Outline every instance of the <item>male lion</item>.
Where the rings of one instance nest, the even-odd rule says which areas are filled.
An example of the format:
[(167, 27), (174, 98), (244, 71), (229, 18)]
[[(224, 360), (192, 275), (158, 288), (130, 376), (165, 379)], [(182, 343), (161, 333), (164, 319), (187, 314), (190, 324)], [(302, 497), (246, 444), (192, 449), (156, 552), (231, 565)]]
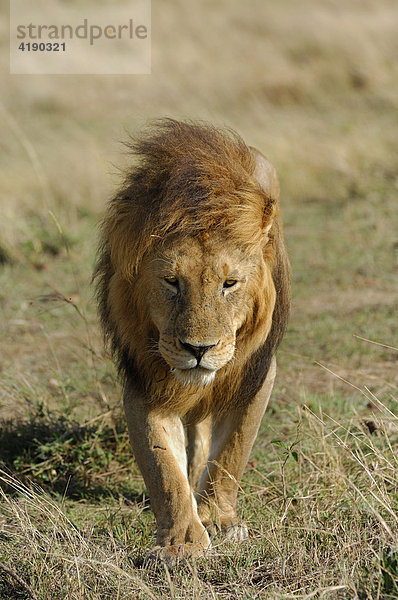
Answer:
[[(168, 119), (158, 122), (151, 133), (130, 144), (138, 159), (126, 178), (123, 186), (111, 201), (102, 225), (102, 237), (95, 274), (101, 322), (124, 380), (124, 405), (132, 448), (146, 484), (157, 523), (157, 545), (150, 555), (172, 565), (181, 557), (198, 556), (210, 546), (209, 534), (214, 528), (234, 541), (247, 538), (247, 527), (239, 522), (236, 511), (237, 490), (273, 386), (276, 370), (275, 351), (283, 335), (289, 311), (289, 271), (278, 204), (279, 186), (275, 169), (260, 152), (247, 146), (236, 133), (217, 129), (209, 125)], [(184, 425), (189, 438), (186, 451)]]

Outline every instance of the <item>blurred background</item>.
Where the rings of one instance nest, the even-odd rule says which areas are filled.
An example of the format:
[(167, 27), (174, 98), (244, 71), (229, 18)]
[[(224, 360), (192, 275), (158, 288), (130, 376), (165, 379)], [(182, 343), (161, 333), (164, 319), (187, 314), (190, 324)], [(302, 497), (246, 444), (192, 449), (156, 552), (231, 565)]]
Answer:
[(96, 242), (96, 223), (129, 160), (121, 142), (139, 130), (151, 119), (163, 116), (207, 120), (236, 129), (248, 144), (257, 146), (274, 163), (280, 176), (282, 209), (293, 272), (293, 310), (289, 330), (279, 356), (280, 371), (275, 402), (300, 402), (303, 394), (338, 394), (351, 398), (358, 393), (316, 362), (356, 385), (375, 386), (383, 395), (397, 385), (397, 364), (394, 350), (358, 339), (364, 338), (397, 347), (396, 328), (398, 228), (397, 215), (398, 161), (398, 5), (396, 0), (292, 0), (240, 2), (236, 0), (217, 0), (152, 2), (152, 75), (130, 76), (30, 76), (8, 74), (8, 3), (1, 0), (0, 211), (0, 416), (23, 414), (32, 399), (69, 407), (78, 414), (95, 414), (99, 404), (119, 399), (112, 366), (103, 351), (90, 285)]

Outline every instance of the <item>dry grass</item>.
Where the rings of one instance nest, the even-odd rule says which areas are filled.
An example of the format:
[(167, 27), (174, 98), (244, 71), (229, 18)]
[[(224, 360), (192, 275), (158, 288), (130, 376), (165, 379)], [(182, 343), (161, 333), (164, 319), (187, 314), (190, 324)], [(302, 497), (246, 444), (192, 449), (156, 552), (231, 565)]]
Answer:
[[(153, 6), (153, 75), (133, 77), (7, 76), (7, 19), (0, 19), (1, 72), (0, 291), (0, 458), (3, 462), (0, 510), (0, 599), (200, 598), (209, 599), (355, 598), (365, 600), (398, 598), (398, 536), (397, 313), (398, 64), (396, 0), (265, 2), (256, 0), (248, 5), (233, 1), (191, 3), (176, 0)], [(294, 307), (290, 327), (280, 352), (277, 386), (242, 485), (241, 510), (253, 539), (237, 548), (220, 545), (205, 559), (171, 574), (142, 567), (142, 557), (153, 542), (154, 520), (144, 501), (142, 481), (132, 460), (119, 406), (120, 392), (111, 363), (103, 351), (89, 284), (94, 257), (97, 218), (119, 177), (118, 166), (127, 162), (120, 141), (151, 117), (166, 116), (204, 119), (231, 126), (270, 157), (280, 173), (286, 237), (292, 262)]]
[[(314, 402), (281, 412), (272, 411), (246, 476), (241, 495), (241, 510), (251, 529), (252, 540), (238, 547), (218, 543), (207, 557), (193, 565), (187, 564), (171, 574), (161, 568), (157, 572), (142, 565), (142, 557), (152, 538), (153, 519), (143, 502), (126, 503), (126, 494), (95, 503), (91, 500), (75, 502), (68, 498), (54, 497), (3, 472), (0, 476), (3, 489), (0, 532), (7, 561), (15, 573), (7, 572), (0, 587), (4, 594), (33, 588), (41, 599), (72, 598), (205, 598), (307, 598), (314, 597), (380, 599), (395, 598), (398, 591), (396, 542), (398, 533), (397, 457), (398, 419), (369, 392), (365, 391), (367, 401), (372, 403), (372, 419), (367, 419), (331, 401), (328, 408)], [(103, 465), (103, 473), (109, 476), (112, 469)], [(16, 579), (15, 574), (24, 580), (25, 587)], [(276, 430), (280, 438), (271, 439)], [(333, 413), (340, 414), (339, 423)]]

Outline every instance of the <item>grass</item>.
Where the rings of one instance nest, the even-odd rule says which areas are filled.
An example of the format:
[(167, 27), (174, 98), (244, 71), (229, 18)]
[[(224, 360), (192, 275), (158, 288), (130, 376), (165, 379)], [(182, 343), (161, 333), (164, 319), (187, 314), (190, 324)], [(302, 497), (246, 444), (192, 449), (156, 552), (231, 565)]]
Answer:
[[(153, 5), (153, 75), (136, 77), (8, 76), (6, 19), (0, 20), (1, 68), (0, 218), (0, 488), (0, 599), (96, 600), (112, 598), (283, 599), (328, 598), (368, 600), (398, 599), (397, 257), (397, 125), (398, 91), (396, 30), (397, 4), (392, 0), (341, 3), (285, 0), (267, 4), (256, 0), (248, 7), (236, 2), (188, 4), (174, 0), (164, 7)], [(231, 126), (268, 155), (280, 173), (285, 232), (293, 269), (293, 309), (289, 329), (279, 352), (277, 383), (242, 483), (239, 510), (249, 526), (251, 539), (238, 547), (217, 543), (212, 554), (172, 573), (143, 566), (143, 557), (154, 541), (154, 523), (140, 475), (131, 454), (120, 404), (120, 389), (113, 366), (104, 351), (90, 286), (99, 216), (126, 160), (120, 142), (151, 118), (163, 115), (204, 119)]]
[[(9, 423), (9, 438), (4, 432), (0, 445), (8, 469), (0, 474), (3, 489), (2, 520), (3, 560), (23, 574), (28, 585), (40, 590), (40, 598), (74, 598), (153, 597), (222, 598), (297, 598), (318, 596), (367, 599), (396, 597), (398, 580), (396, 542), (398, 525), (397, 452), (397, 418), (370, 394), (366, 401), (373, 404), (357, 414), (346, 400), (324, 399), (269, 412), (242, 486), (240, 509), (250, 528), (252, 539), (238, 547), (218, 544), (211, 556), (169, 574), (148, 570), (142, 563), (144, 552), (153, 541), (154, 522), (144, 498), (137, 469), (132, 466), (125, 432), (111, 433), (104, 427), (83, 427), (49, 415), (38, 415), (29, 423)], [(9, 573), (3, 580), (3, 598), (16, 592), (21, 587)], [(18, 478), (9, 474), (11, 468)]]

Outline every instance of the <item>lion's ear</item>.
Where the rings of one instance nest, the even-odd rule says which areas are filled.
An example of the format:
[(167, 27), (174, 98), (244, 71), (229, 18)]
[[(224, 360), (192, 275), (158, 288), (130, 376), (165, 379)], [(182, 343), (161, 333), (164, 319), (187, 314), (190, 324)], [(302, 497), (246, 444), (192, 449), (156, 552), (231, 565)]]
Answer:
[(264, 235), (267, 235), (272, 225), (277, 203), (279, 199), (279, 182), (275, 168), (266, 158), (263, 154), (254, 147), (250, 147), (250, 151), (255, 159), (255, 168), (253, 174), (254, 178), (268, 198), (268, 202), (264, 207), (263, 231)]

